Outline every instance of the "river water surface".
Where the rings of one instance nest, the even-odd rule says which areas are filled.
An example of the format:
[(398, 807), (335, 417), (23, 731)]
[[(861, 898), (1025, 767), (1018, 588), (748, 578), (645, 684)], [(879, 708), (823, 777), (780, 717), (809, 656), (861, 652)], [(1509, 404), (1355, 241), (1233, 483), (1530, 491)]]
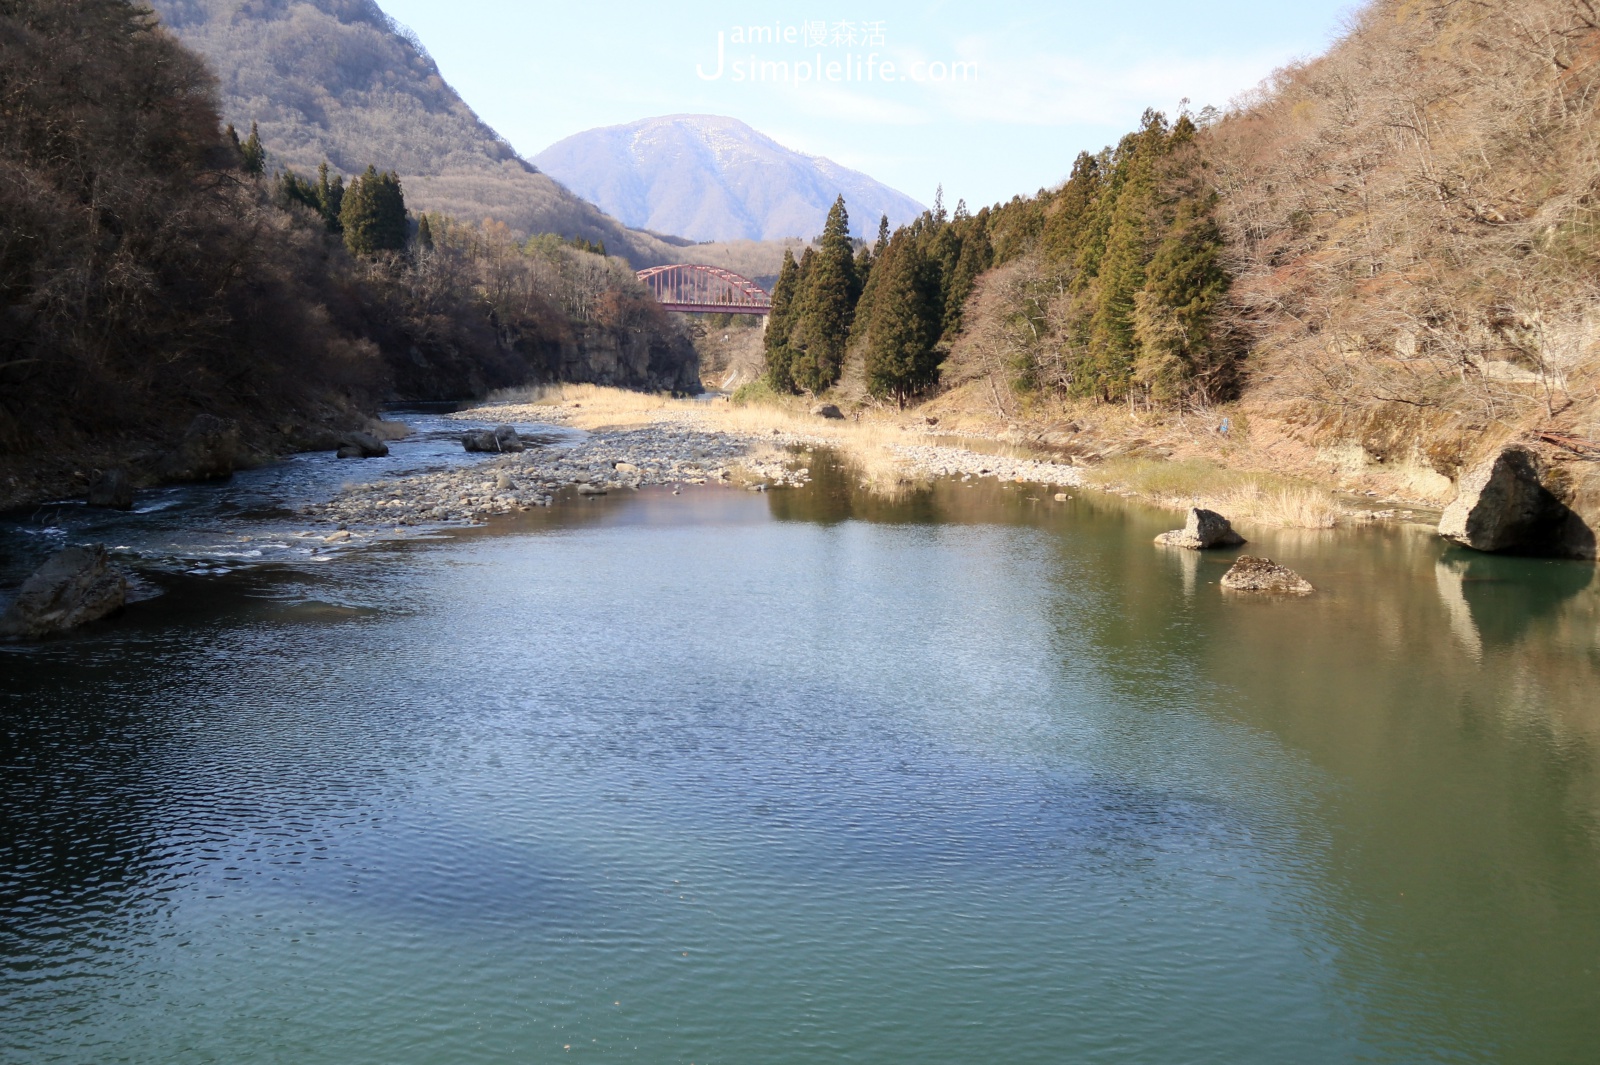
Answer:
[[(892, 502), (867, 498), (821, 460), (811, 487), (761, 494), (710, 488), (583, 499), (433, 540), (362, 545), (320, 561), (289, 538), (294, 516), (274, 507), (289, 479), (344, 476), (310, 458), (226, 487), (157, 496), (169, 518), (31, 514), (0, 531), (0, 564), (22, 572), (45, 543), (88, 530), (137, 554), (157, 595), (93, 630), (37, 647), (0, 647), (0, 1062), (187, 1063), (1054, 1063), (1591, 1062), (1600, 1058), (1600, 613), (1590, 565), (1462, 555), (1419, 529), (1260, 535), (1252, 548), (1292, 565), (1323, 590), (1305, 601), (1237, 599), (1217, 587), (1228, 561), (1151, 546), (1171, 516), (1081, 494), (1063, 504), (1030, 487), (947, 482)], [(386, 462), (423, 461), (427, 433)]]

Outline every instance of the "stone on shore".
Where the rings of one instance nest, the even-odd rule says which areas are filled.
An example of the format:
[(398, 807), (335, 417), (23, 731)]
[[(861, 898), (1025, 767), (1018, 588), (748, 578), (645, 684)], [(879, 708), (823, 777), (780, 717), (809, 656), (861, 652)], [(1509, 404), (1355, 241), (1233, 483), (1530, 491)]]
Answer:
[(1438, 527), (1440, 536), (1477, 551), (1517, 553), (1591, 559), (1595, 557), (1595, 534), (1551, 488), (1549, 473), (1539, 455), (1528, 447), (1509, 445), (1468, 472), (1459, 482), (1457, 498), (1445, 508)]
[(87, 502), (90, 506), (122, 510), (128, 510), (132, 508), (134, 500), (134, 493), (131, 479), (126, 469), (119, 467), (99, 472), (91, 483), (87, 496)]
[(817, 404), (811, 408), (810, 413), (814, 416), (820, 417), (826, 419), (843, 419), (844, 415), (836, 405), (832, 404)]
[(237, 422), (202, 413), (193, 420), (176, 448), (164, 455), (157, 465), (157, 473), (163, 480), (179, 482), (217, 480), (231, 476), (238, 464), (240, 452), (239, 428)]
[(1247, 541), (1231, 528), (1229, 520), (1216, 512), (1200, 508), (1190, 508), (1184, 528), (1160, 534), (1154, 540), (1159, 544), (1196, 550), (1243, 545)]
[(35, 639), (61, 633), (104, 617), (122, 608), (126, 603), (127, 581), (121, 570), (112, 565), (104, 545), (68, 548), (56, 554), (23, 583), (15, 601), (0, 619), (0, 637)]
[(1310, 583), (1293, 571), (1266, 558), (1250, 556), (1240, 556), (1221, 580), (1222, 587), (1230, 590), (1299, 595), (1311, 594), (1315, 589)]
[(607, 494), (608, 489), (604, 486), (587, 483), (579, 483), (576, 487), (577, 494), (584, 496), (601, 496)]
[(389, 454), (387, 444), (372, 434), (364, 431), (357, 431), (342, 435), (337, 453), (338, 458), (362, 458), (383, 457)]

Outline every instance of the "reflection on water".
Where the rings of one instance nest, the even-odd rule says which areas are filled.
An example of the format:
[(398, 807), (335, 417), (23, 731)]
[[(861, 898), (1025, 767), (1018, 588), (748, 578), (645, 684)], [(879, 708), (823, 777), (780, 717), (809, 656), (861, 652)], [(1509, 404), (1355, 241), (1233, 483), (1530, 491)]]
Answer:
[(320, 566), (284, 561), (203, 577), (157, 565), (166, 593), (112, 625), (40, 647), (0, 649), (0, 1061), (632, 1061), (1583, 1062), (1600, 1042), (1600, 809), (1597, 597), (1589, 565), (1462, 555), (1416, 528), (1306, 534), (1246, 528), (1253, 550), (1292, 565), (1320, 590), (1293, 601), (1220, 595), (1229, 555), (1157, 549), (1171, 516), (1085, 495), (1063, 503), (1026, 486), (945, 482), (890, 500), (865, 496), (821, 455), (809, 489), (767, 493), (647, 491), (573, 503), (425, 543), (373, 544)]

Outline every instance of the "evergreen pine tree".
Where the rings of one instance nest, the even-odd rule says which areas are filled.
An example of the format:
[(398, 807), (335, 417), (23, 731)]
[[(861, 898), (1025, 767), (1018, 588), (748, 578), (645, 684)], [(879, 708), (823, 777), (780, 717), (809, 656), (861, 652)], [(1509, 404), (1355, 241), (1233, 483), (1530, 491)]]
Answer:
[(1226, 383), (1215, 380), (1217, 371), (1225, 366), (1214, 340), (1212, 324), (1231, 283), (1222, 262), (1222, 235), (1212, 215), (1213, 195), (1198, 201), (1191, 199), (1181, 204), (1174, 222), (1147, 266), (1145, 283), (1135, 302), (1133, 325), (1140, 348), (1133, 378), (1160, 404), (1181, 401), (1191, 387), (1198, 387), (1204, 397)]
[(1086, 152), (1080, 152), (1074, 163), (1070, 177), (1055, 197), (1040, 241), (1046, 254), (1058, 260), (1071, 263), (1075, 260), (1084, 228), (1089, 223), (1096, 200), (1101, 190), (1101, 172), (1098, 159)]
[(1145, 282), (1145, 268), (1150, 256), (1159, 180), (1157, 162), (1165, 146), (1166, 130), (1164, 118), (1158, 112), (1148, 111), (1128, 155), (1117, 164), (1123, 173), (1106, 233), (1105, 246), (1096, 276), (1097, 288), (1095, 309), (1089, 324), (1089, 350), (1094, 391), (1107, 400), (1115, 400), (1127, 395), (1138, 350), (1133, 323), (1136, 297)]
[(960, 330), (964, 305), (975, 284), (977, 277), (991, 266), (994, 257), (983, 218), (967, 221), (967, 234), (962, 241), (959, 258), (946, 281), (942, 335), (946, 338), (955, 336)]
[(343, 197), (340, 215), (347, 247), (353, 255), (368, 256), (381, 251), (397, 251), (405, 249), (407, 234), (407, 218), (400, 181), (394, 172), (380, 173), (370, 164), (365, 173), (353, 181)]
[(326, 197), (323, 201), (323, 213), (329, 232), (336, 234), (343, 234), (342, 209), (345, 190), (343, 174), (335, 174), (329, 184)]
[(767, 363), (766, 375), (769, 386), (779, 393), (789, 393), (794, 391), (788, 335), (792, 328), (795, 306), (798, 293), (800, 269), (790, 249), (785, 248), (783, 262), (771, 298), (771, 309), (768, 315), (763, 342)]
[(423, 252), (431, 252), (434, 248), (434, 244), (431, 226), (428, 216), (424, 213), (418, 220), (417, 241), (418, 248)]
[(795, 385), (814, 393), (820, 393), (839, 380), (859, 289), (855, 271), (848, 216), (843, 197), (839, 195), (829, 212), (814, 263), (806, 274), (797, 319), (789, 340), (794, 352), (792, 372)]
[(259, 136), (257, 123), (252, 121), (250, 134), (241, 147), (242, 163), (245, 172), (254, 175), (262, 175), (265, 170), (266, 153)]
[(880, 218), (876, 243), (873, 249), (874, 258), (881, 258), (890, 242), (890, 232), (889, 221), (885, 213)]
[[(862, 298), (869, 281), (874, 262), (873, 252), (870, 246), (863, 244), (856, 253), (854, 261), (854, 275), (856, 283), (855, 304), (859, 311)], [(853, 322), (852, 329), (856, 328)]]
[(903, 229), (891, 242), (878, 262), (865, 355), (866, 386), (871, 394), (880, 398), (893, 397), (902, 409), (909, 398), (937, 382), (939, 358), (936, 349), (938, 325), (929, 296), (926, 264), (913, 234)]

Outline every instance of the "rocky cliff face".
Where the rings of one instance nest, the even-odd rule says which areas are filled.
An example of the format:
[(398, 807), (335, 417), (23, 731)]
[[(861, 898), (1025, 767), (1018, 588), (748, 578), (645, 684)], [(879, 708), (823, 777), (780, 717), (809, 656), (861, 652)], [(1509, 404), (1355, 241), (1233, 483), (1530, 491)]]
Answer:
[(536, 352), (542, 363), (537, 372), (545, 379), (630, 388), (698, 394), (704, 390), (700, 381), (698, 355), (688, 336), (640, 331), (591, 329), (558, 342), (541, 344)]

